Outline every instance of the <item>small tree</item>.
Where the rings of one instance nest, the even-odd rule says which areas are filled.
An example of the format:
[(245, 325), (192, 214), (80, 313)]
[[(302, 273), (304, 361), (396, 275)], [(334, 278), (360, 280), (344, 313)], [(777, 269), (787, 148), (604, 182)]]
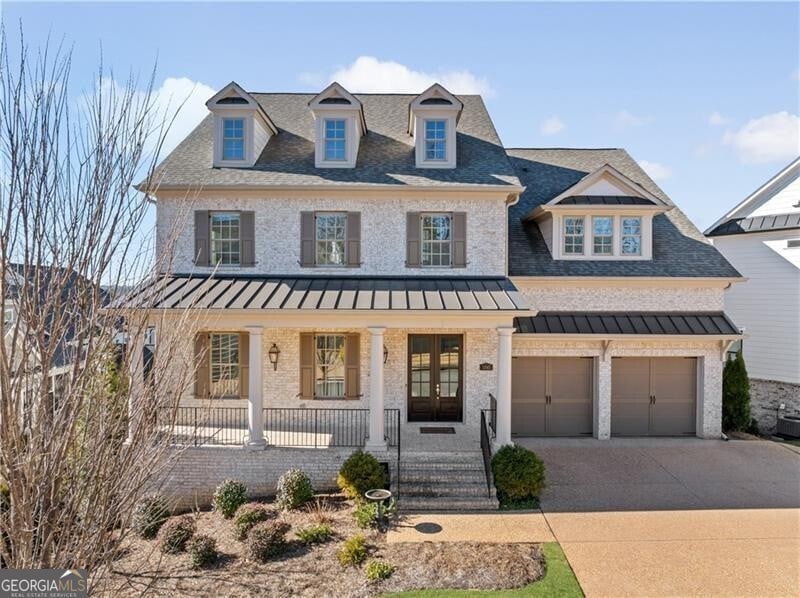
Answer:
[(723, 429), (727, 431), (739, 431), (747, 429), (751, 424), (749, 380), (742, 352), (738, 351), (735, 358), (726, 362), (723, 373), (723, 394), (722, 417)]

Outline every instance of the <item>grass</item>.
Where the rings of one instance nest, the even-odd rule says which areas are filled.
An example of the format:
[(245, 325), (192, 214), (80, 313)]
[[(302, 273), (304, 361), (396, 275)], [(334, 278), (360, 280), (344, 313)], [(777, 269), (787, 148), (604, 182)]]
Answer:
[(525, 587), (514, 590), (486, 591), (468, 590), (423, 590), (404, 592), (389, 595), (384, 598), (467, 598), (478, 597), (529, 598), (582, 598), (584, 595), (570, 566), (559, 544), (554, 542), (541, 544), (546, 562), (546, 572), (543, 578)]

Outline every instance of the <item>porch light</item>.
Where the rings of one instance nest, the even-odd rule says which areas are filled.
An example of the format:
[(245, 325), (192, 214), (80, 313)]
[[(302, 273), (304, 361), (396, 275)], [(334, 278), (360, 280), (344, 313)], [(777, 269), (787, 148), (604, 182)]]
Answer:
[(278, 359), (279, 359), (280, 351), (276, 344), (274, 342), (268, 352), (268, 357), (271, 364), (273, 365), (274, 371), (277, 371)]
[(383, 363), (386, 364), (387, 362), (389, 353), (387, 348), (384, 344), (383, 349)]

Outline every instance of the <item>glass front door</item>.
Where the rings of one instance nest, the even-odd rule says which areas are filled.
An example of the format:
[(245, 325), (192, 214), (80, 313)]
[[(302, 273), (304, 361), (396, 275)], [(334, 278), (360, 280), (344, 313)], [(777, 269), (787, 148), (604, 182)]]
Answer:
[(456, 422), (463, 420), (463, 367), (462, 363), (463, 343), (463, 335), (409, 335), (409, 344), (408, 422)]

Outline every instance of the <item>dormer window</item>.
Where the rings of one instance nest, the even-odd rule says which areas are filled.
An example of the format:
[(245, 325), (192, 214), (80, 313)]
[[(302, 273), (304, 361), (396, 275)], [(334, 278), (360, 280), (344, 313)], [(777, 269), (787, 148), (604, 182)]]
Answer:
[(457, 163), (456, 148), (456, 128), (464, 104), (439, 84), (434, 84), (411, 102), (409, 109), (409, 132), (414, 139), (416, 162), (416, 168), (455, 168)]
[(642, 241), (642, 221), (641, 217), (631, 217), (625, 216), (621, 218), (622, 235), (621, 240), (621, 249), (623, 255), (630, 255), (637, 256), (641, 255)]
[(241, 118), (225, 118), (223, 121), (223, 138), (222, 159), (227, 161), (231, 160), (236, 161), (240, 161), (245, 159), (245, 121)]
[(593, 228), (593, 255), (608, 256), (613, 255), (614, 218), (610, 216), (596, 216), (592, 218)]
[(325, 137), (324, 141), (325, 145), (325, 161), (342, 161), (346, 160), (346, 120), (342, 119), (325, 119)]
[(567, 255), (582, 255), (584, 252), (584, 217), (564, 217), (564, 253)]
[(365, 119), (361, 102), (337, 83), (333, 83), (309, 102), (309, 107), (315, 119), (315, 167), (320, 168), (355, 168), (357, 160), (361, 137), (367, 132)]
[(447, 159), (447, 143), (446, 139), (447, 125), (447, 120), (425, 120), (425, 159), (428, 161), (442, 161)]

